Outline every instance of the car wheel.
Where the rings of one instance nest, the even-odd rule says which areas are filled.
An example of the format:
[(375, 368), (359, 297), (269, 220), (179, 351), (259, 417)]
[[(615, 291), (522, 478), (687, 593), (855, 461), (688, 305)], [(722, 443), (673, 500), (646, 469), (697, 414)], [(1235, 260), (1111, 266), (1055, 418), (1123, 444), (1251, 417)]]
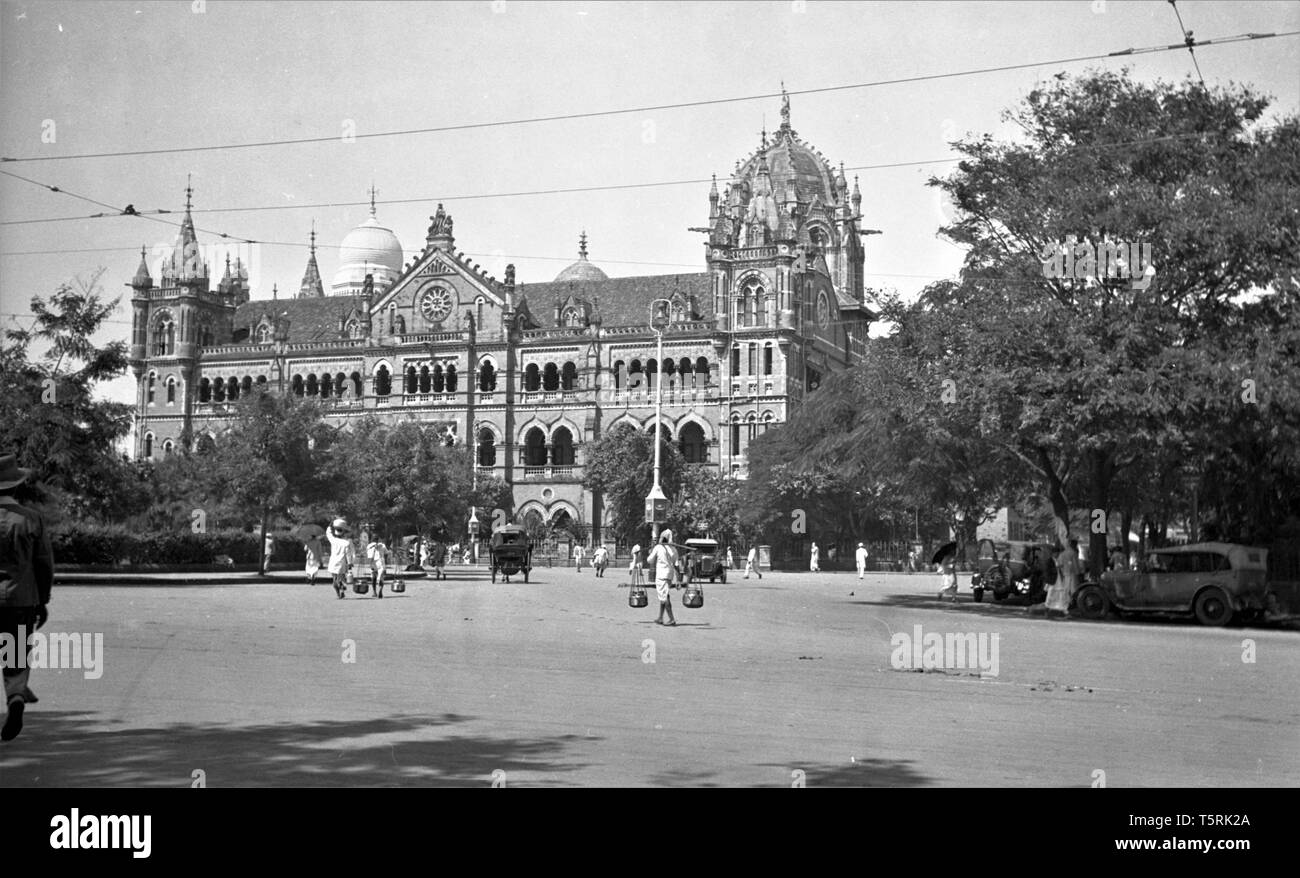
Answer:
[(1076, 594), (1075, 603), (1080, 615), (1090, 619), (1099, 619), (1106, 616), (1110, 608), (1110, 601), (1105, 592), (1098, 585), (1087, 585)]
[(979, 587), (973, 589), (973, 598), (974, 602), (978, 603), (982, 602), (984, 592), (984, 588), (977, 588)]
[(1232, 619), (1234, 611), (1230, 601), (1226, 594), (1219, 588), (1208, 588), (1197, 595), (1194, 605), (1194, 610), (1196, 617), (1201, 624), (1209, 626), (1225, 626)]

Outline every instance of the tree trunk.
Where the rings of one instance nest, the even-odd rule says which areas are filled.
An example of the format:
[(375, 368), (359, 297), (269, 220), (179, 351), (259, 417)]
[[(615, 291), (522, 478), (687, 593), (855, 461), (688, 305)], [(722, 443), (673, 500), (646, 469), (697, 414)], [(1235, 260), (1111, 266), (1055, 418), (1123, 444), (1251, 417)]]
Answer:
[[(1103, 570), (1108, 546), (1109, 514), (1108, 503), (1111, 483), (1114, 471), (1114, 459), (1113, 452), (1090, 452), (1090, 498), (1093, 504), (1089, 516), (1089, 572), (1094, 581), (1098, 581)], [(1096, 510), (1101, 510), (1105, 518), (1105, 527), (1101, 533), (1096, 533), (1092, 517)]]
[(1047, 498), (1051, 504), (1057, 539), (1061, 546), (1067, 547), (1070, 536), (1070, 511), (1068, 501), (1063, 492), (1063, 484), (1054, 467), (1045, 449), (1039, 449), (1039, 456), (1040, 466), (1046, 477), (1048, 485)]
[(261, 531), (258, 545), (259, 557), (259, 576), (266, 576), (268, 569), (268, 554), (265, 549), (266, 536), (269, 516), (269, 508), (264, 506), (261, 521)]
[(1129, 556), (1132, 551), (1132, 547), (1129, 538), (1131, 531), (1134, 514), (1132, 508), (1128, 507), (1123, 512), (1121, 522), (1122, 531), (1120, 544), (1124, 554), (1124, 558), (1126, 565)]

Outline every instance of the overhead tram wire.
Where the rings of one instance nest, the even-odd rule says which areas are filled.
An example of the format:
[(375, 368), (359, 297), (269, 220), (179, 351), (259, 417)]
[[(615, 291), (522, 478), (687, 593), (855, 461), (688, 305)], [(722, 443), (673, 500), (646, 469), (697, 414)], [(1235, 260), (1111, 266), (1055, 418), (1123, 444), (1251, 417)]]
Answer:
[[(1277, 33), (1249, 33), (1200, 41), (1191, 40), (1190, 35), (1183, 43), (1123, 50), (1066, 58), (866, 82), (796, 90), (783, 93), (793, 96), (808, 95), (929, 81), (1058, 65), (1177, 50), (1185, 48), (1300, 35), (1300, 30)], [(783, 92), (698, 100), (638, 107), (521, 118), (351, 135), (355, 140), (472, 130), (560, 121), (568, 121), (710, 106), (779, 98)], [(183, 147), (112, 151), (55, 156), (0, 157), (0, 162), (30, 162), (155, 155), (336, 142), (343, 140), (337, 135)]]
[[(410, 198), (381, 200), (375, 203), (386, 205), (481, 200), (498, 198), (629, 190), (686, 185), (701, 185), (713, 182), (713, 177), (685, 180), (599, 185), (463, 195), (436, 195)], [(235, 213), (367, 206), (371, 202), (363, 200), (221, 208), (194, 208), (190, 213)], [(1216, 136), (1222, 132), (1204, 131), (1098, 144), (1081, 144), (1064, 148), (1058, 152), (1100, 150), (1135, 145)], [(114, 212), (80, 216), (38, 218), (0, 222), (0, 226), (10, 226), (119, 217), (125, 215), (172, 214), (180, 210), (156, 209), (141, 211), (125, 211), (111, 205)], [(862, 165), (845, 167), (844, 171), (864, 171), (928, 165), (962, 161), (966, 156), (952, 156), (943, 158)], [(58, 192), (65, 190), (1, 170), (0, 173)], [(110, 206), (98, 201), (86, 199), (99, 206)]]

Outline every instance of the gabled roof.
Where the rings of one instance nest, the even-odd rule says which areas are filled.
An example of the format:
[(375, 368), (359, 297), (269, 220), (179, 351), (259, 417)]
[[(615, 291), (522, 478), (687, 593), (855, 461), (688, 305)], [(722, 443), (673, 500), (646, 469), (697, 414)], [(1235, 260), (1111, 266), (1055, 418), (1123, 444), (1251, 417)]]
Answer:
[(594, 303), (605, 327), (643, 325), (650, 323), (650, 303), (657, 298), (671, 299), (675, 293), (695, 297), (697, 310), (701, 320), (711, 320), (713, 316), (713, 301), (710, 275), (706, 272), (695, 273), (626, 277), (587, 281), (562, 281), (521, 285), (517, 293), (527, 298), (528, 304), (543, 326), (554, 325), (554, 305), (557, 298), (564, 302), (572, 297)]
[(319, 298), (264, 300), (253, 300), (237, 306), (232, 326), (236, 333), (258, 323), (265, 312), (274, 319), (283, 315), (288, 319), (288, 343), (328, 342), (342, 338), (338, 326), (339, 320), (354, 312), (360, 313), (364, 300), (359, 296), (330, 296)]

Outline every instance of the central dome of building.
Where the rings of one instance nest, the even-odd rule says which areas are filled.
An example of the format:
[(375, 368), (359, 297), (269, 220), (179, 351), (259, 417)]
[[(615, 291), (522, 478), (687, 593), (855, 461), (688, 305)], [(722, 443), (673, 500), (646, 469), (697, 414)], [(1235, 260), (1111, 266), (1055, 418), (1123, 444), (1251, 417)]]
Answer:
[(555, 282), (578, 282), (607, 280), (608, 277), (604, 271), (588, 261), (585, 230), (580, 235), (579, 259), (559, 273), (555, 278)]
[(363, 286), (366, 273), (373, 275), (376, 292), (386, 289), (400, 276), (403, 269), (403, 252), (400, 242), (391, 229), (380, 224), (376, 216), (372, 193), (370, 216), (346, 235), (339, 248), (339, 267), (333, 276), (332, 293), (336, 295), (349, 295), (359, 293)]

